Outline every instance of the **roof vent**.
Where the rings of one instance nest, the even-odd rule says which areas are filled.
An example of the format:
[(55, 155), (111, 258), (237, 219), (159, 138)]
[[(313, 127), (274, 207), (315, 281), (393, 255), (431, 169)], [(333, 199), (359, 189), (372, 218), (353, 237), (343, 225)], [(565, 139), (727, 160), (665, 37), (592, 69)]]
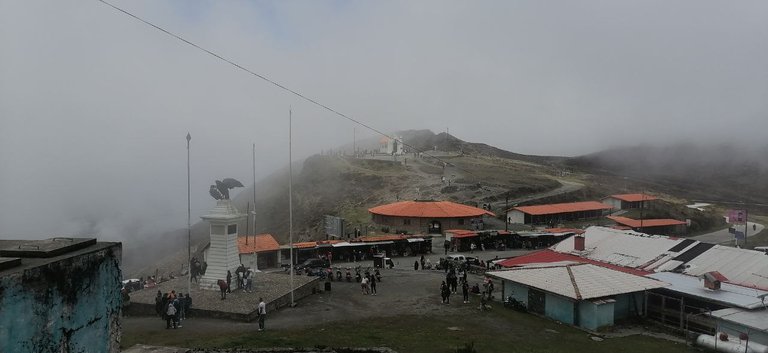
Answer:
[(574, 238), (574, 250), (579, 251), (584, 251), (585, 249), (585, 237), (582, 235), (575, 235)]
[(700, 277), (704, 280), (704, 287), (713, 290), (719, 290), (721, 287), (721, 283), (728, 280), (723, 275), (716, 271), (712, 271), (704, 274)]

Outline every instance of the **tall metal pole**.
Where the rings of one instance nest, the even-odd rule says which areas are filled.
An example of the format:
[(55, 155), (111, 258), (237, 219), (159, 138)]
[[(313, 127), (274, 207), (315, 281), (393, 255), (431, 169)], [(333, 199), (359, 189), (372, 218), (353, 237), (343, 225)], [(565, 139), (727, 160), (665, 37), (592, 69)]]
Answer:
[(252, 155), (253, 161), (252, 163), (253, 167), (253, 199), (254, 206), (253, 215), (253, 230), (255, 235), (256, 233), (256, 220), (255, 216), (256, 202), (256, 175), (255, 154), (255, 142), (253, 145), (253, 151)]
[(748, 211), (745, 207), (744, 212), (745, 210), (745, 222), (744, 241), (744, 248), (748, 247), (747, 246), (747, 242), (748, 226)]
[(506, 193), (505, 202), (505, 211), (504, 209), (505, 216), (504, 214), (505, 220), (505, 231), (508, 231), (509, 216), (508, 218), (509, 206), (508, 207), (509, 198), (509, 192)]
[(191, 270), (192, 272), (191, 263), (191, 201), (190, 170), (190, 145), (191, 135), (188, 133), (186, 137), (187, 143), (187, 165), (188, 187), (188, 218), (187, 223), (188, 237), (188, 275), (189, 277), (187, 282), (188, 286), (187, 291), (187, 295), (189, 295), (191, 288)]
[(292, 231), (293, 227), (292, 219), (292, 129), (292, 112), (289, 107), (289, 176), (289, 238), (290, 260), (290, 289), (291, 307), (295, 306), (294, 301), (294, 255)]

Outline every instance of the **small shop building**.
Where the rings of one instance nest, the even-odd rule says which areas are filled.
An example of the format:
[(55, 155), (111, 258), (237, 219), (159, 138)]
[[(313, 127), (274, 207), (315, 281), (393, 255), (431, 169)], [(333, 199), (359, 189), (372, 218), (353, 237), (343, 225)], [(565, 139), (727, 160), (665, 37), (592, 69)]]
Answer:
[(611, 326), (619, 320), (640, 315), (644, 312), (644, 293), (648, 290), (664, 287), (665, 283), (656, 280), (598, 266), (591, 264), (568, 262), (558, 262), (546, 264), (534, 264), (508, 270), (488, 272), (488, 275), (501, 281), (503, 298), (510, 297), (523, 305), (530, 311), (564, 323), (595, 331), (602, 327)]
[(643, 219), (639, 220), (621, 216), (607, 216), (607, 218), (617, 223), (617, 225), (626, 227), (632, 230), (648, 234), (663, 235), (681, 235), (686, 233), (687, 227), (687, 222), (673, 219)]
[(658, 199), (657, 197), (641, 193), (635, 193), (631, 194), (623, 194), (611, 195), (602, 199), (602, 202), (611, 206), (616, 210), (639, 209), (645, 209), (649, 208), (652, 202)]
[(495, 213), (479, 208), (447, 201), (421, 200), (413, 201), (403, 201), (374, 207), (368, 210), (371, 215), (373, 222), (382, 227), (385, 232), (400, 234), (443, 234), (445, 229), (482, 230), (484, 226), (483, 218), (487, 216), (495, 217)]
[(275, 268), (280, 266), (280, 248), (279, 244), (271, 234), (265, 234), (249, 236), (242, 236), (238, 237), (238, 249), (240, 257), (240, 262), (251, 269), (256, 269)]
[(515, 207), (507, 211), (507, 219), (509, 223), (516, 224), (555, 224), (564, 222), (597, 219), (603, 217), (613, 206), (594, 201), (552, 204)]

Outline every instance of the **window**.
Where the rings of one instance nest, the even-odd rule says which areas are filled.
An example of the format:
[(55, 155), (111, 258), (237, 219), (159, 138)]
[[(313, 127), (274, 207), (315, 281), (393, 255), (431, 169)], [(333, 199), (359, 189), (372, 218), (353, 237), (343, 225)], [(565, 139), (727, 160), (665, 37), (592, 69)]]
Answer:
[(227, 226), (227, 234), (236, 234), (237, 232), (237, 226), (236, 224), (232, 224)]
[(460, 225), (464, 225), (465, 220), (463, 219), (458, 219), (458, 224)]
[(403, 222), (404, 225), (409, 225), (411, 224), (411, 220), (409, 219), (404, 219)]

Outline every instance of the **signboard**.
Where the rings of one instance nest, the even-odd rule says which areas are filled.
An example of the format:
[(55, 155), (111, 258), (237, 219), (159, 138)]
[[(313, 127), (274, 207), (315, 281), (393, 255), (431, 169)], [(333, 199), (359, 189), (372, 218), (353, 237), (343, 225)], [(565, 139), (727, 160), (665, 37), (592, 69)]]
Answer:
[(746, 210), (729, 210), (728, 213), (728, 218), (729, 218), (728, 222), (734, 224), (742, 224), (746, 222), (746, 214), (747, 216)]
[(344, 234), (344, 219), (336, 216), (326, 215), (325, 218), (325, 233), (329, 236), (333, 236), (341, 238)]

